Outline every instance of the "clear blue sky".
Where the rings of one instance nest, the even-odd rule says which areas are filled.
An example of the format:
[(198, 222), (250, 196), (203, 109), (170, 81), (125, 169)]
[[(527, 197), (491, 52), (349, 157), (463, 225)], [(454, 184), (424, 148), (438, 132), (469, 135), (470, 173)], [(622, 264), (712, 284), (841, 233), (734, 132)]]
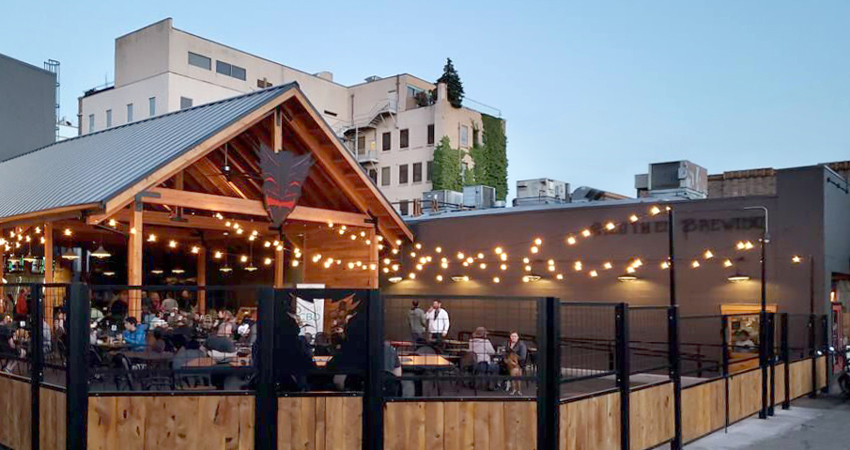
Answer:
[(0, 6), (0, 52), (37, 65), (50, 57), (62, 62), (62, 113), (75, 121), (77, 97), (86, 89), (112, 79), (114, 38), (166, 17), (174, 17), (175, 27), (308, 71), (331, 70), (342, 84), (355, 83), (370, 75), (388, 76), (404, 71), (431, 80), (438, 78), (446, 56), (453, 57), (469, 98), (497, 107), (508, 121), (511, 195), (517, 178), (549, 177), (633, 195), (633, 174), (645, 171), (647, 163), (686, 158), (707, 167), (710, 173), (757, 167), (784, 167), (850, 159), (850, 1), (712, 0), (557, 1), (549, 2), (500, 1), (236, 2), (211, 1), (200, 2), (147, 0), (130, 2), (59, 1), (3, 2)]

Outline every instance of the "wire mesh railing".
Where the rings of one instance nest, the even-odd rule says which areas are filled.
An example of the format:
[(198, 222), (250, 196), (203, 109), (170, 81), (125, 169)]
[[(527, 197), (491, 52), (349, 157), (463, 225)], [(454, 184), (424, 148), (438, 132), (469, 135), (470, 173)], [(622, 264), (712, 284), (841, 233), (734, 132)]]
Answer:
[(616, 385), (616, 374), (619, 362), (616, 351), (616, 304), (571, 303), (561, 302), (560, 307), (561, 334), (560, 345), (561, 364), (560, 373), (560, 399), (567, 399), (599, 391), (614, 389)]
[(669, 333), (668, 329), (669, 321), (668, 317), (669, 307), (661, 307), (650, 306), (646, 307), (635, 307), (629, 308), (630, 343), (629, 347), (631, 374), (650, 374), (666, 377), (669, 371), (670, 363)]
[(682, 376), (701, 378), (714, 378), (722, 375), (724, 345), (723, 334), (723, 321), (721, 316), (692, 316), (690, 317), (681, 317), (679, 322), (680, 328), (681, 370)]
[(384, 296), (384, 390), (389, 400), (424, 398), (515, 397), (524, 398), (537, 396), (537, 390), (539, 320), (538, 298), (491, 298), (467, 296), (450, 297)]

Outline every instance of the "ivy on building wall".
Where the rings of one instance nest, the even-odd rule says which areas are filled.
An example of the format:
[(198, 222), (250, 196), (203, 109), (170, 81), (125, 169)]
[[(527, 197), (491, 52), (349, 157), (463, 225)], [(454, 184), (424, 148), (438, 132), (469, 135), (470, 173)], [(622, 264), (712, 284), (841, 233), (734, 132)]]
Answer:
[(443, 136), (434, 151), (432, 182), (434, 190), (447, 190), (462, 191), (464, 183), (462, 170), (461, 166), (462, 154), (460, 150), (451, 148), (450, 141), (448, 136)]
[(503, 120), (486, 114), (482, 114), (483, 136), (483, 144), (479, 150), (473, 149), (473, 159), (475, 163), (476, 184), (483, 184), (495, 188), (497, 200), (505, 200), (508, 193), (508, 185), (507, 174), (508, 164), (506, 148), (507, 142)]

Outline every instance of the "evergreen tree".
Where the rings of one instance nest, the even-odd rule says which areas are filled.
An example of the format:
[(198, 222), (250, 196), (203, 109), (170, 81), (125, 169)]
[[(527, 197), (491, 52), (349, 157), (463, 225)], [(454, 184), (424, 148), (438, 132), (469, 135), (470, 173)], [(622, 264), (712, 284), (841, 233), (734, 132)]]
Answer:
[(434, 149), (432, 182), (434, 190), (447, 190), (462, 191), (463, 187), (463, 179), (461, 167), (461, 161), (460, 150), (450, 148), (450, 139), (445, 135)]
[(464, 96), (464, 92), (462, 83), (458, 73), (454, 67), (451, 59), (448, 57), (442, 75), (437, 81), (439, 83), (445, 83), (447, 86), (447, 93), (448, 99), (451, 105), (456, 108), (461, 108)]

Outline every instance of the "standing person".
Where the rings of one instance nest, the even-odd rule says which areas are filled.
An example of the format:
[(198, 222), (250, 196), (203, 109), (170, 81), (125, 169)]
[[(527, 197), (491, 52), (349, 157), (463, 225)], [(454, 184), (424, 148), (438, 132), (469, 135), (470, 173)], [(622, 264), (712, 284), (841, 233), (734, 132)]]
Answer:
[(13, 315), (14, 313), (15, 303), (12, 294), (6, 294), (5, 298), (3, 302), (3, 309), (2, 313), (4, 314)]
[(408, 321), (412, 340), (415, 346), (423, 342), (427, 323), (425, 313), (419, 306), (419, 301), (415, 299), (412, 303), (412, 307), (408, 314)]
[(432, 307), (427, 312), (425, 316), (428, 322), (428, 331), (432, 340), (439, 342), (447, 336), (450, 326), (449, 315), (447, 311), (442, 308), (442, 304), (440, 300), (434, 300)]
[(28, 311), (28, 292), (26, 288), (20, 290), (15, 305), (15, 312), (17, 320), (26, 320)]

